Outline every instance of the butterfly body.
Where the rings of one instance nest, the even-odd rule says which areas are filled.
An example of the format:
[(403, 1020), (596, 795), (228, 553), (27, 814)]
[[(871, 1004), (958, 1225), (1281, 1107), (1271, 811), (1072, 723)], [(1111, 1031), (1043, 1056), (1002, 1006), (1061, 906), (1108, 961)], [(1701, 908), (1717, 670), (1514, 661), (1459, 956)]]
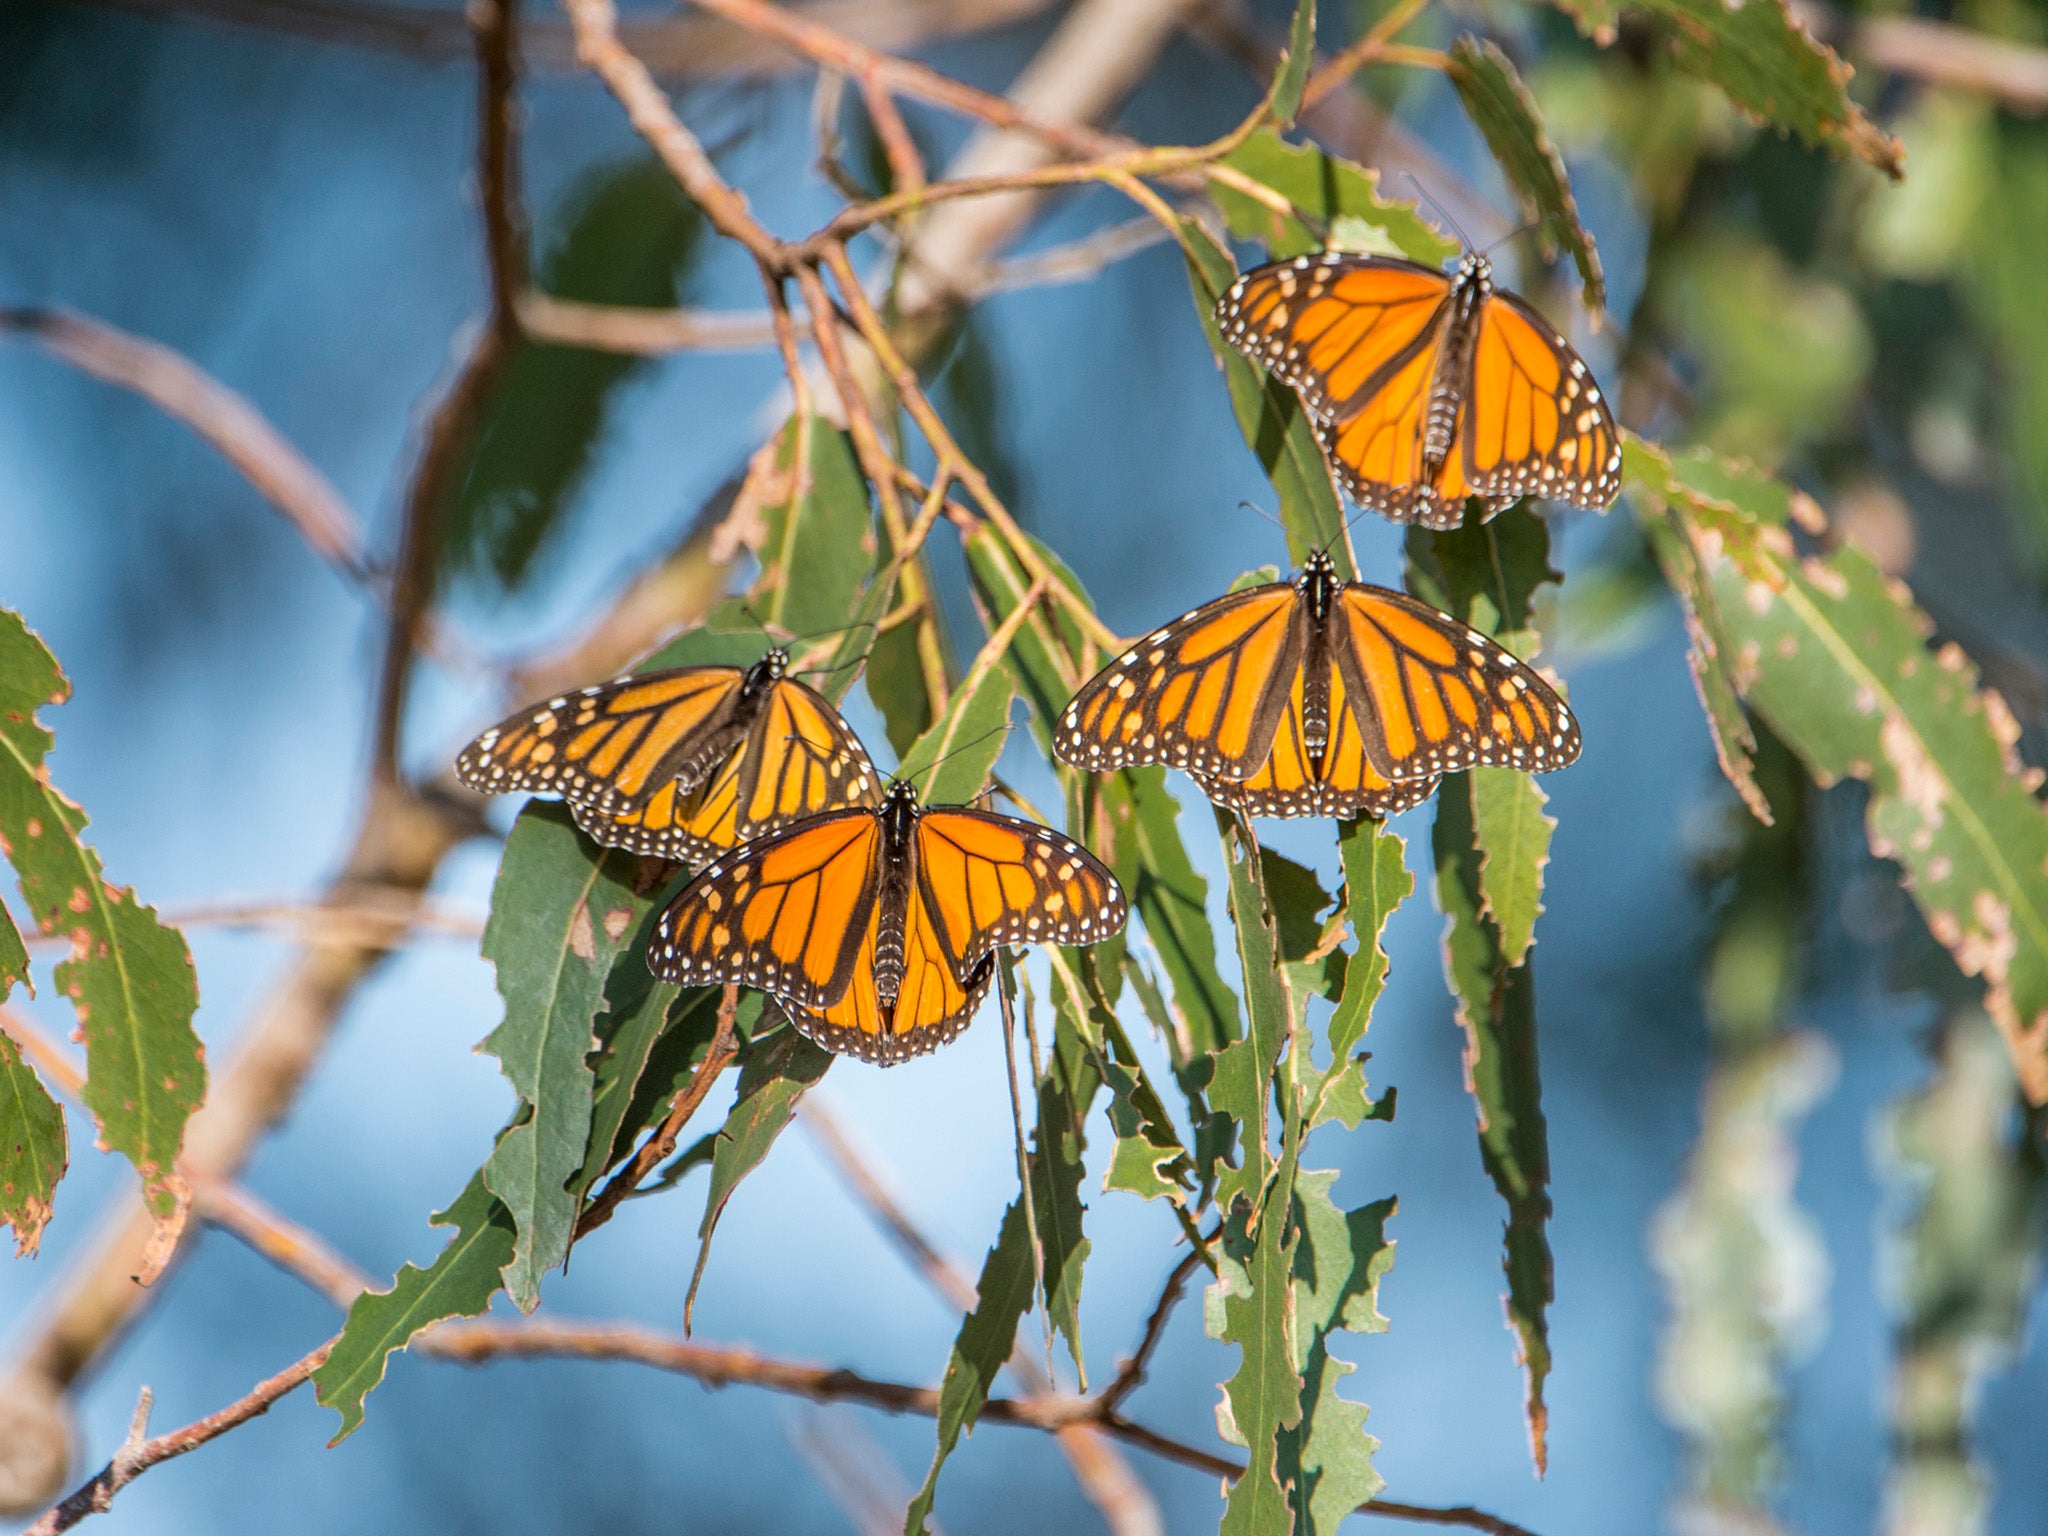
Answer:
[(1121, 929), (1126, 902), (1111, 873), (1079, 844), (1037, 824), (961, 806), (921, 806), (911, 785), (898, 783), (876, 808), (825, 813), (758, 839), (714, 860), (680, 891), (657, 920), (648, 956), (651, 970), (681, 984), (737, 982), (772, 993), (796, 1027), (828, 1048), (887, 1065), (935, 1049), (967, 1026), (992, 981), (997, 947), (1022, 943), (1091, 944)]
[(461, 780), (489, 792), (526, 790), (557, 794), (568, 802), (578, 824), (600, 844), (693, 863), (808, 813), (875, 802), (880, 793), (866, 752), (828, 701), (789, 675), (789, 654), (776, 647), (750, 666), (699, 665), (622, 677), (524, 710), (479, 736), (456, 760)]
[(1310, 557), (1295, 581), (1247, 588), (1205, 605), (1149, 636), (1084, 684), (1062, 714), (1054, 736), (1057, 755), (1074, 766), (1099, 772), (1153, 762), (1184, 768), (1219, 803), (1259, 815), (1384, 816), (1428, 797), (1441, 773), (1492, 763), (1538, 771), (1565, 765), (1577, 757), (1581, 737), (1566, 705), (1541, 677), (1480, 632), (1399, 592), (1339, 579), (1328, 555)]
[(1619, 493), (1620, 435), (1597, 386), (1571, 346), (1523, 300), (1496, 287), (1487, 258), (1471, 252), (1451, 274), (1394, 258), (1332, 253), (1267, 264), (1242, 274), (1218, 303), (1218, 322), (1224, 337), (1297, 390), (1342, 485), (1359, 504), (1393, 519), (1439, 529), (1458, 526), (1471, 496), (1491, 515), (1529, 494), (1603, 508)]

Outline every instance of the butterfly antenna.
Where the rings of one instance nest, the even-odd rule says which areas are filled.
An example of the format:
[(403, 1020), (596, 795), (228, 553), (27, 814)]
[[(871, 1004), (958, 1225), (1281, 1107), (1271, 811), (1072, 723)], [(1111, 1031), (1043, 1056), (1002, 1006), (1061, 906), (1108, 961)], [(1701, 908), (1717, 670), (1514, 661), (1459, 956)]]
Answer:
[(1458, 237), (1465, 250), (1470, 251), (1474, 249), (1473, 243), (1449, 209), (1430, 193), (1412, 171), (1404, 171), (1402, 176), (1413, 185), (1419, 197), (1428, 203), (1451, 227)]
[(953, 756), (969, 750), (994, 736), (1007, 736), (1014, 728), (1007, 722), (957, 745), (941, 755), (911, 776), (913, 784), (920, 777), (929, 775)]
[(1550, 220), (1546, 217), (1538, 217), (1523, 224), (1486, 247), (1480, 254), (1489, 257), (1493, 251), (1529, 232), (1542, 229)]

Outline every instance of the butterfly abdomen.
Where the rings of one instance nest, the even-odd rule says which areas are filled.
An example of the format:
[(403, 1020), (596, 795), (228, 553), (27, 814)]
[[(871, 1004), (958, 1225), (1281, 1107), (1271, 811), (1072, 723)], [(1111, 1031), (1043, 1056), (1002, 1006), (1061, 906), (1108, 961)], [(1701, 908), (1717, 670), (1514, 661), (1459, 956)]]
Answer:
[(913, 852), (920, 812), (914, 788), (905, 780), (892, 788), (879, 815), (883, 842), (879, 851), (880, 875), (876, 898), (876, 919), (873, 964), (876, 991), (885, 1015), (893, 1013), (906, 975), (906, 919), (913, 886)]

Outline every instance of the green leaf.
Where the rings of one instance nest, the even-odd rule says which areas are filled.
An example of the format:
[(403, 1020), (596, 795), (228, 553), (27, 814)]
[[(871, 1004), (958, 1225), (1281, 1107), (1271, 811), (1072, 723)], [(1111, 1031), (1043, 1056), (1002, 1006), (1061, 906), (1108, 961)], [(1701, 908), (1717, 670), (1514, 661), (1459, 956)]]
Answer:
[(73, 1002), (86, 1055), (84, 1102), (95, 1118), (103, 1145), (126, 1156), (141, 1174), (144, 1201), (157, 1225), (150, 1269), (167, 1260), (189, 1204), (190, 1193), (175, 1168), (186, 1122), (203, 1097), (207, 1080), (202, 1047), (191, 1025), (198, 998), (192, 961), (182, 936), (136, 900), (132, 891), (107, 882), (98, 855), (80, 839), (87, 815), (50, 783), (45, 759), (54, 739), (35, 719), (39, 707), (62, 703), (70, 692), (55, 659), (16, 614), (0, 608), (0, 838), (40, 934), (68, 938), (72, 953), (54, 969), (55, 987)]
[(1249, 1464), (1230, 1489), (1218, 1536), (1272, 1536), (1293, 1526), (1287, 1488), (1282, 1479), (1283, 1436), (1301, 1423), (1303, 1382), (1299, 1370), (1297, 1296), (1292, 1280), (1301, 1233), (1292, 1215), (1298, 1145), (1291, 1136), (1273, 1172), (1273, 1181), (1262, 1207), (1242, 1207), (1226, 1221), (1221, 1244), (1227, 1271), (1212, 1289), (1212, 1306), (1221, 1316), (1220, 1339), (1240, 1345), (1240, 1366), (1224, 1384), (1218, 1431), (1248, 1448)]
[(849, 435), (816, 415), (790, 419), (773, 445), (780, 490), (762, 510), (767, 532), (760, 553), (761, 571), (753, 589), (753, 604), (761, 622), (797, 636), (815, 635), (845, 625), (875, 554), (867, 486)]
[[(1406, 869), (1404, 841), (1374, 820), (1362, 819), (1342, 824), (1338, 845), (1345, 876), (1342, 910), (1351, 925), (1358, 945), (1345, 970), (1343, 989), (1328, 1023), (1329, 1063), (1309, 1097), (1306, 1122), (1310, 1128), (1334, 1117), (1352, 1130), (1378, 1108), (1367, 1099), (1357, 1050), (1369, 1024), (1371, 1011), (1383, 990), (1390, 963), (1382, 942), (1386, 921), (1414, 889), (1414, 880)], [(1393, 1094), (1389, 1089), (1384, 1114), (1392, 1116)]]
[(26, 946), (10, 914), (4, 906), (0, 906), (0, 1001), (4, 999), (15, 982), (21, 982), (33, 996), (33, 987), (30, 981), (30, 964)]
[(740, 1182), (759, 1165), (793, 1118), (798, 1101), (832, 1064), (832, 1055), (790, 1026), (786, 1025), (752, 1041), (741, 1070), (736, 1099), (716, 1140), (710, 1184), (699, 1230), (699, 1251), (685, 1304), (686, 1329), (709, 1256), (711, 1239), (725, 1207)]
[[(723, 987), (682, 988), (649, 975), (644, 964), (646, 928), (644, 922), (613, 969), (606, 988), (606, 1010), (595, 1027), (603, 1046), (596, 1059), (591, 1133), (583, 1169), (572, 1186), (581, 1198), (608, 1171), (626, 1159), (639, 1136), (664, 1119), (675, 1094), (690, 1082), (716, 1034)], [(742, 993), (734, 1019), (737, 1032), (750, 1036), (764, 1004), (761, 993)]]
[[(38, 1251), (41, 1234), (51, 1216), (55, 1190), (68, 1165), (68, 1146), (63, 1112), (25, 1061), (13, 1039), (0, 1029), (0, 1222), (13, 1228), (18, 1257), (31, 1257)], [(0, 911), (0, 928), (12, 926)]]
[[(1082, 1266), (1090, 1246), (1081, 1234), (1082, 1131), (1099, 1086), (1090, 1053), (1071, 1013), (1061, 1009), (1052, 1058), (1038, 1092), (1038, 1120), (1031, 1160), (1032, 1194), (1043, 1259), (1049, 1311), (1080, 1360), (1077, 1311)], [(923, 1536), (930, 1518), (940, 1471), (963, 1433), (971, 1430), (999, 1372), (1017, 1346), (1017, 1327), (1031, 1305), (1036, 1278), (1021, 1198), (1009, 1204), (977, 1282), (978, 1304), (961, 1322), (939, 1389), (936, 1451), (924, 1482), (906, 1510), (905, 1536)]]
[(629, 884), (640, 861), (630, 854), (598, 848), (577, 830), (565, 805), (536, 799), (524, 807), (507, 838), (481, 951), (493, 967), (506, 1015), (479, 1048), (494, 1057), (526, 1108), (498, 1141), (482, 1171), (485, 1184), (512, 1215), (518, 1235), (503, 1281), (514, 1302), (527, 1313), (538, 1304), (541, 1275), (567, 1258), (579, 1200), (569, 1185), (583, 1167), (590, 1138), (594, 1079), (588, 1059), (608, 977), (645, 910)]
[(1384, 1225), (1396, 1207), (1390, 1198), (1345, 1213), (1331, 1199), (1336, 1170), (1302, 1170), (1296, 1179), (1294, 1216), (1301, 1232), (1293, 1268), (1297, 1338), (1302, 1379), (1300, 1425), (1279, 1433), (1278, 1475), (1291, 1492), (1298, 1536), (1333, 1536), (1345, 1518), (1386, 1486), (1371, 1461), (1379, 1442), (1365, 1431), (1367, 1407), (1338, 1395), (1337, 1384), (1356, 1368), (1328, 1354), (1327, 1337), (1331, 1331), (1381, 1332), (1389, 1325), (1377, 1308), (1378, 1283), (1393, 1263), (1394, 1245), (1384, 1237)]
[[(1920, 226), (1962, 243), (1976, 253), (1969, 284), (1960, 286), (1980, 318), (1978, 335), (1988, 337), (1996, 350), (2001, 408), (1997, 411), (2025, 519), (2019, 528), (2036, 574), (2048, 569), (2048, 307), (2040, 303), (2040, 253), (2048, 247), (2048, 133), (2004, 119), (1991, 128), (1997, 148), (1984, 176), (1993, 189), (1979, 217)], [(1957, 95), (1929, 93), (1926, 104), (1946, 103), (1964, 111), (1989, 105)], [(1925, 164), (1917, 159), (1913, 185), (1924, 184)]]
[(1238, 1167), (1220, 1172), (1217, 1185), (1217, 1202), (1227, 1213), (1239, 1199), (1258, 1206), (1276, 1167), (1270, 1145), (1272, 1086), (1281, 1050), (1297, 1028), (1301, 1004), (1278, 967), (1279, 957), (1253, 848), (1241, 823), (1221, 809), (1215, 813), (1229, 870), (1230, 902), (1251, 1028), (1245, 1037), (1230, 1044), (1217, 1057), (1209, 1095), (1211, 1105), (1234, 1116), (1241, 1127)]
[[(508, 591), (520, 587), (571, 526), (569, 515), (610, 428), (616, 403), (647, 366), (645, 358), (525, 340), (521, 342), (491, 397), (446, 518), (446, 574), (481, 579)], [(558, 299), (668, 309), (684, 299), (683, 277), (701, 246), (702, 214), (652, 155), (593, 171), (573, 191), (559, 231), (537, 264), (536, 288)]]
[(1437, 904), (1447, 919), (1443, 954), (1459, 1023), (1466, 1033), (1465, 1072), (1477, 1108), (1482, 1162), (1508, 1209), (1503, 1263), (1508, 1283), (1507, 1310), (1528, 1382), (1527, 1413), (1533, 1458), (1540, 1474), (1547, 1462), (1547, 1414), (1542, 1391), (1550, 1366), (1546, 1312), (1553, 1295), (1552, 1262), (1545, 1229), (1549, 1216), (1547, 1137), (1541, 1106), (1533, 976), (1528, 965), (1508, 966), (1498, 930), (1483, 912), (1469, 775), (1448, 777), (1439, 793), (1433, 837)]
[[(1031, 728), (1043, 751), (1051, 752), (1053, 724), (1079, 684), (1075, 658), (1083, 654), (1084, 643), (1075, 620), (1058, 604), (1039, 605), (1004, 652), (1003, 662), (1015, 679), (1017, 690), (1032, 708)], [(991, 632), (1017, 610), (1033, 583), (999, 533), (985, 522), (963, 540), (969, 572), (987, 626)], [(1078, 579), (1048, 547), (1033, 539), (1032, 547), (1066, 588), (1087, 604), (1088, 598)]]
[[(1785, 0), (1750, 0), (1732, 7), (1719, 0), (1646, 0), (1625, 9), (1659, 19), (1673, 60), (1685, 71), (1718, 87), (1751, 116), (1813, 144), (1858, 158), (1898, 178), (1902, 173), (1902, 152), (1898, 142), (1878, 129), (1850, 99), (1847, 87), (1853, 71), (1830, 49), (1813, 39), (1792, 17)], [(1613, 42), (1624, 7), (1616, 0), (1553, 0), (1603, 47)]]
[(1499, 931), (1503, 961), (1510, 966), (1521, 965), (1533, 943), (1535, 922), (1542, 909), (1543, 873), (1556, 820), (1544, 812), (1547, 796), (1531, 775), (1510, 768), (1480, 767), (1470, 771), (1475, 832), (1482, 855), (1478, 876), (1484, 909)]
[(1978, 686), (1977, 670), (1953, 643), (1930, 653), (1931, 620), (1854, 545), (1843, 544), (1825, 557), (1799, 557), (1769, 505), (1736, 504), (1747, 517), (1732, 516), (1712, 498), (1693, 499), (1681, 482), (1668, 507), (1688, 525), (1734, 647), (1743, 658), (1747, 701), (1823, 783), (1854, 776), (1871, 784), (1866, 826), (1872, 850), (1903, 865), (1907, 890), (1961, 971), (1984, 979), (1987, 1007), (2003, 1032), (2030, 1103), (2048, 1098), (2048, 815), (2035, 795), (2040, 773), (2023, 766), (2014, 749), (2019, 730), (2002, 698)]
[(1311, 552), (1327, 546), (1342, 578), (1351, 579), (1356, 569), (1336, 488), (1308, 418), (1293, 391), (1269, 376), (1223, 339), (1215, 321), (1215, 303), (1236, 277), (1230, 256), (1205, 229), (1190, 219), (1181, 221), (1180, 232), (1193, 297), (1204, 332), (1223, 369), (1237, 423), (1278, 494), (1291, 559), (1298, 564)]
[(1581, 220), (1561, 154), (1545, 130), (1533, 97), (1506, 55), (1493, 42), (1460, 36), (1449, 50), (1448, 75), (1474, 125), (1480, 130), (1507, 182), (1516, 190), (1526, 219), (1541, 220), (1540, 234), (1549, 255), (1561, 247), (1569, 253), (1580, 274), (1586, 310), (1596, 318), (1604, 309), (1605, 289), (1597, 248)]
[(447, 1317), (481, 1315), (500, 1286), (501, 1272), (512, 1260), (515, 1233), (510, 1212), (486, 1190), (479, 1172), (448, 1209), (433, 1216), (433, 1224), (457, 1229), (439, 1257), (424, 1270), (409, 1263), (399, 1271), (389, 1291), (362, 1293), (351, 1306), (340, 1335), (325, 1362), (312, 1375), (319, 1403), (337, 1409), (342, 1422), (330, 1445), (349, 1437), (363, 1422), (365, 1396), (382, 1381), (390, 1353), (402, 1349), (423, 1329)]
[(949, 702), (946, 712), (903, 754), (897, 776), (916, 782), (925, 805), (967, 803), (983, 791), (1008, 741), (1008, 718), (1015, 689), (1012, 674), (1002, 665), (991, 665), (968, 677)]
[(1288, 46), (1283, 54), (1268, 99), (1267, 112), (1274, 121), (1284, 124), (1291, 123), (1298, 113), (1314, 59), (1315, 39), (1315, 0), (1297, 0), (1291, 25)]
[[(1059, 948), (1049, 953), (1056, 1009), (1086, 1047), (1092, 1068), (1113, 1093), (1108, 1115), (1116, 1139), (1103, 1189), (1122, 1189), (1148, 1199), (1164, 1197), (1178, 1205), (1184, 1202), (1192, 1163), (1164, 1105), (1118, 1016), (1103, 984), (1099, 950)], [(1121, 959), (1123, 974), (1135, 977), (1147, 1009), (1164, 1008), (1154, 983), (1127, 951)]]
[[(1378, 171), (1330, 153), (1314, 143), (1292, 145), (1270, 130), (1259, 130), (1225, 157), (1222, 163), (1280, 194), (1298, 212), (1285, 218), (1264, 203), (1232, 187), (1213, 183), (1211, 192), (1235, 237), (1263, 242), (1271, 260), (1322, 250), (1341, 219), (1347, 234), (1369, 233), (1365, 247), (1378, 253), (1399, 255), (1434, 268), (1459, 252), (1458, 243), (1442, 235), (1418, 214), (1414, 205), (1381, 197)], [(1361, 245), (1354, 237), (1346, 246)]]

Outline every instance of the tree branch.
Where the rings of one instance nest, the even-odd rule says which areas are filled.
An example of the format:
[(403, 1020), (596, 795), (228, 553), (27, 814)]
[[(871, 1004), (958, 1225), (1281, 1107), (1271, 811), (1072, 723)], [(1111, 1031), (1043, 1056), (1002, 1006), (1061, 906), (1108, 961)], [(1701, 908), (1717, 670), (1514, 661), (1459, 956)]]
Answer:
[(91, 376), (139, 394), (210, 444), (293, 526), (320, 557), (356, 581), (370, 580), (359, 521), (338, 490), (251, 402), (172, 349), (79, 314), (57, 308), (0, 308), (0, 331), (14, 331), (37, 342), (52, 355)]
[(409, 683), (441, 549), (445, 511), (489, 401), (520, 339), (518, 304), (526, 290), (525, 223), (518, 198), (517, 93), (517, 0), (477, 0), (471, 11), (478, 71), (479, 192), (489, 286), (487, 318), (471, 340), (457, 375), (432, 414), (407, 495), (391, 597), (392, 611), (377, 691), (372, 756), (373, 771), (386, 783), (399, 782), (399, 739)]

